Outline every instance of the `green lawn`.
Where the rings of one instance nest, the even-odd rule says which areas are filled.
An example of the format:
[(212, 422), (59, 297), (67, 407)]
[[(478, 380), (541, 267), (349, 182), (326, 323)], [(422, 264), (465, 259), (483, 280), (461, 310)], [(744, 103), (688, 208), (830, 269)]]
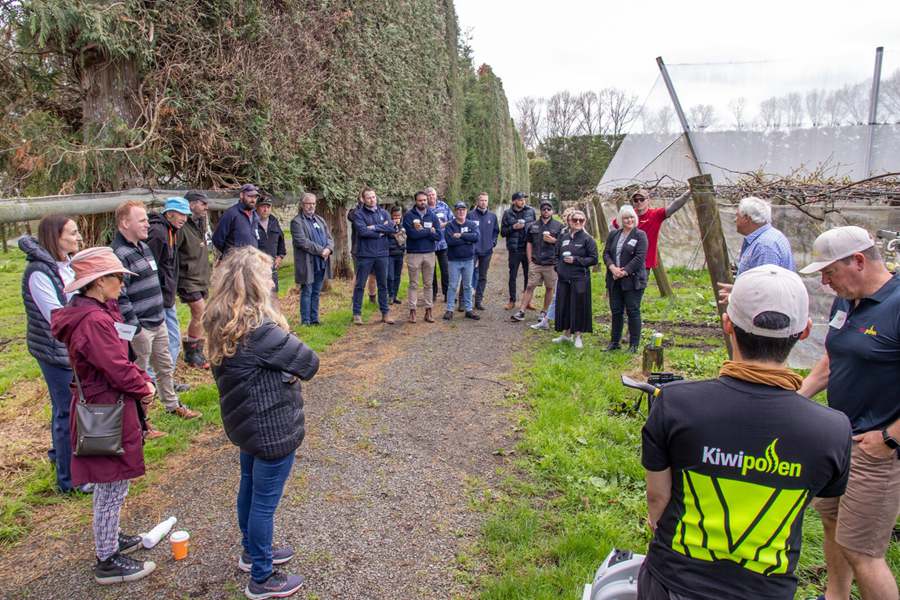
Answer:
[[(552, 333), (535, 334), (540, 341), (537, 351), (521, 357), (516, 373), (527, 373), (520, 393), (512, 394), (511, 401), (522, 408), (518, 426), (521, 436), (513, 469), (507, 471), (499, 493), (473, 488), (473, 502), (489, 513), (480, 541), (480, 551), (491, 573), (480, 581), (480, 598), (491, 600), (580, 598), (582, 585), (591, 581), (600, 562), (613, 547), (645, 552), (650, 536), (643, 522), (646, 514), (644, 472), (640, 462), (640, 433), (647, 407), (645, 402), (639, 415), (631, 410), (638, 393), (620, 386), (620, 374), (640, 371), (640, 358), (623, 352), (604, 353), (609, 328), (600, 325), (586, 340), (584, 351), (548, 343)], [(652, 282), (643, 304), (645, 319), (656, 321), (661, 330), (676, 330), (674, 323), (713, 324), (717, 313), (706, 274), (673, 269), (669, 273), (676, 287), (676, 304), (660, 298)], [(701, 327), (666, 339), (676, 344), (666, 347), (666, 368), (693, 379), (714, 377), (726, 355), (716, 330)], [(797, 572), (801, 582), (798, 598), (816, 597), (824, 580), (820, 521), (813, 510), (807, 512), (802, 555)], [(609, 315), (602, 282), (595, 274), (592, 306), (596, 315)], [(894, 543), (888, 556), (895, 573), (900, 571), (900, 550)], [(460, 560), (460, 570), (465, 572), (465, 560)]]

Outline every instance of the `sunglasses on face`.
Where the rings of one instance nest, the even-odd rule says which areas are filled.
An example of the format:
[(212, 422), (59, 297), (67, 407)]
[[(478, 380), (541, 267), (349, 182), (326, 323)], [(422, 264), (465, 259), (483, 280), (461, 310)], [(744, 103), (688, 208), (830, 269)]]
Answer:
[(583, 218), (573, 218), (570, 220), (574, 223), (582, 223), (586, 220)]
[(112, 273), (107, 276), (116, 278), (119, 282), (123, 282), (124, 280), (124, 274), (120, 273)]

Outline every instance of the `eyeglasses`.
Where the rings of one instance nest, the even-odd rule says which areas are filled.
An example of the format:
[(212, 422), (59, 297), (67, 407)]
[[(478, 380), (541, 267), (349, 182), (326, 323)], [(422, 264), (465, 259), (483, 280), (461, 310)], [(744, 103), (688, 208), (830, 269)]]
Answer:
[(552, 211), (552, 207), (544, 206), (546, 207), (541, 207), (541, 211)]
[(646, 198), (642, 197), (636, 197), (631, 199), (633, 203), (642, 202), (646, 202), (647, 200)]

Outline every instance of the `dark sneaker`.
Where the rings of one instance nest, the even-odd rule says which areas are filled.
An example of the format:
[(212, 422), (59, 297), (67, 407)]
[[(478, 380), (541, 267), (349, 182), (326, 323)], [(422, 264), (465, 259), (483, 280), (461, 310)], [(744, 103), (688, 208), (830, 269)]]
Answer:
[[(287, 547), (273, 548), (272, 551), (272, 563), (275, 565), (283, 564), (291, 560), (294, 556), (293, 548)], [(240, 559), (239, 557), (238, 568), (242, 571), (250, 573), (252, 565), (252, 560), (248, 552), (242, 552)]]
[(98, 561), (93, 569), (95, 581), (101, 585), (106, 585), (140, 580), (154, 571), (157, 565), (151, 561), (138, 561), (120, 553), (116, 553), (105, 561)]
[(474, 307), (475, 309), (480, 311), (484, 311), (485, 309), (481, 301), (476, 300), (475, 303)]
[(122, 554), (127, 554), (132, 552), (141, 547), (143, 538), (139, 535), (131, 536), (120, 532), (118, 535), (118, 552)]
[(480, 320), (481, 317), (472, 311), (466, 311), (465, 314), (465, 318), (470, 319), (476, 320)]
[(403, 303), (400, 299), (396, 298), (395, 297), (392, 301), (392, 304), (402, 305)]
[(189, 384), (176, 382), (175, 384), (174, 382), (174, 389), (176, 393), (183, 393), (188, 391), (192, 388)]
[(274, 570), (272, 574), (266, 581), (259, 583), (251, 580), (245, 590), (245, 596), (251, 600), (264, 600), (270, 598), (282, 598), (290, 596), (297, 592), (302, 586), (304, 582), (303, 576), (292, 575), (283, 573), (278, 570)]
[(445, 320), (452, 320), (453, 316), (453, 312), (449, 310), (446, 310), (443, 316), (444, 321)]
[(516, 322), (520, 322), (524, 320), (525, 319), (525, 315), (524, 311), (520, 310), (516, 311), (511, 317), (511, 320)]
[(637, 345), (630, 345), (628, 351), (630, 353), (635, 354), (639, 353), (639, 346)]

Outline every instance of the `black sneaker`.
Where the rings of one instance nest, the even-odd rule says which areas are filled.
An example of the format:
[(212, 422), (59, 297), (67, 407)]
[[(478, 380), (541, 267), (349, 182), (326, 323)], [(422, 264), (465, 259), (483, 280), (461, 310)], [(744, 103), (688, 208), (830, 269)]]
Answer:
[(402, 305), (403, 303), (400, 299), (396, 298), (394, 298), (392, 302), (393, 304)]
[(304, 580), (302, 576), (286, 574), (278, 570), (274, 570), (272, 574), (264, 582), (260, 583), (251, 580), (245, 590), (245, 596), (251, 600), (263, 600), (271, 598), (282, 598), (290, 596), (297, 592), (303, 586)]
[(138, 561), (117, 552), (105, 561), (98, 561), (93, 568), (95, 581), (101, 585), (106, 585), (140, 580), (154, 571), (157, 565), (151, 561)]
[(443, 316), (444, 321), (445, 320), (452, 320), (453, 316), (453, 312), (449, 310), (446, 310)]
[[(291, 560), (294, 556), (293, 548), (285, 546), (287, 547), (272, 548), (272, 563), (275, 565), (283, 564)], [(238, 562), (238, 568), (242, 571), (250, 573), (252, 566), (252, 560), (249, 554), (245, 551), (243, 551)]]
[(177, 382), (174, 385), (174, 391), (177, 393), (183, 393), (188, 391), (192, 388), (189, 384)]
[(120, 532), (118, 535), (118, 552), (122, 554), (127, 554), (132, 552), (141, 547), (143, 538), (139, 535), (131, 536)]
[(635, 354), (639, 353), (639, 346), (637, 345), (630, 345), (628, 351), (630, 353)]
[(472, 311), (466, 311), (465, 314), (465, 318), (470, 319), (476, 320), (480, 320), (481, 317)]
[(524, 320), (525, 319), (525, 315), (524, 311), (520, 310), (518, 310), (511, 316), (511, 320), (515, 322), (520, 322)]
[(620, 345), (617, 343), (609, 343), (605, 349), (606, 352), (616, 351), (620, 350)]

